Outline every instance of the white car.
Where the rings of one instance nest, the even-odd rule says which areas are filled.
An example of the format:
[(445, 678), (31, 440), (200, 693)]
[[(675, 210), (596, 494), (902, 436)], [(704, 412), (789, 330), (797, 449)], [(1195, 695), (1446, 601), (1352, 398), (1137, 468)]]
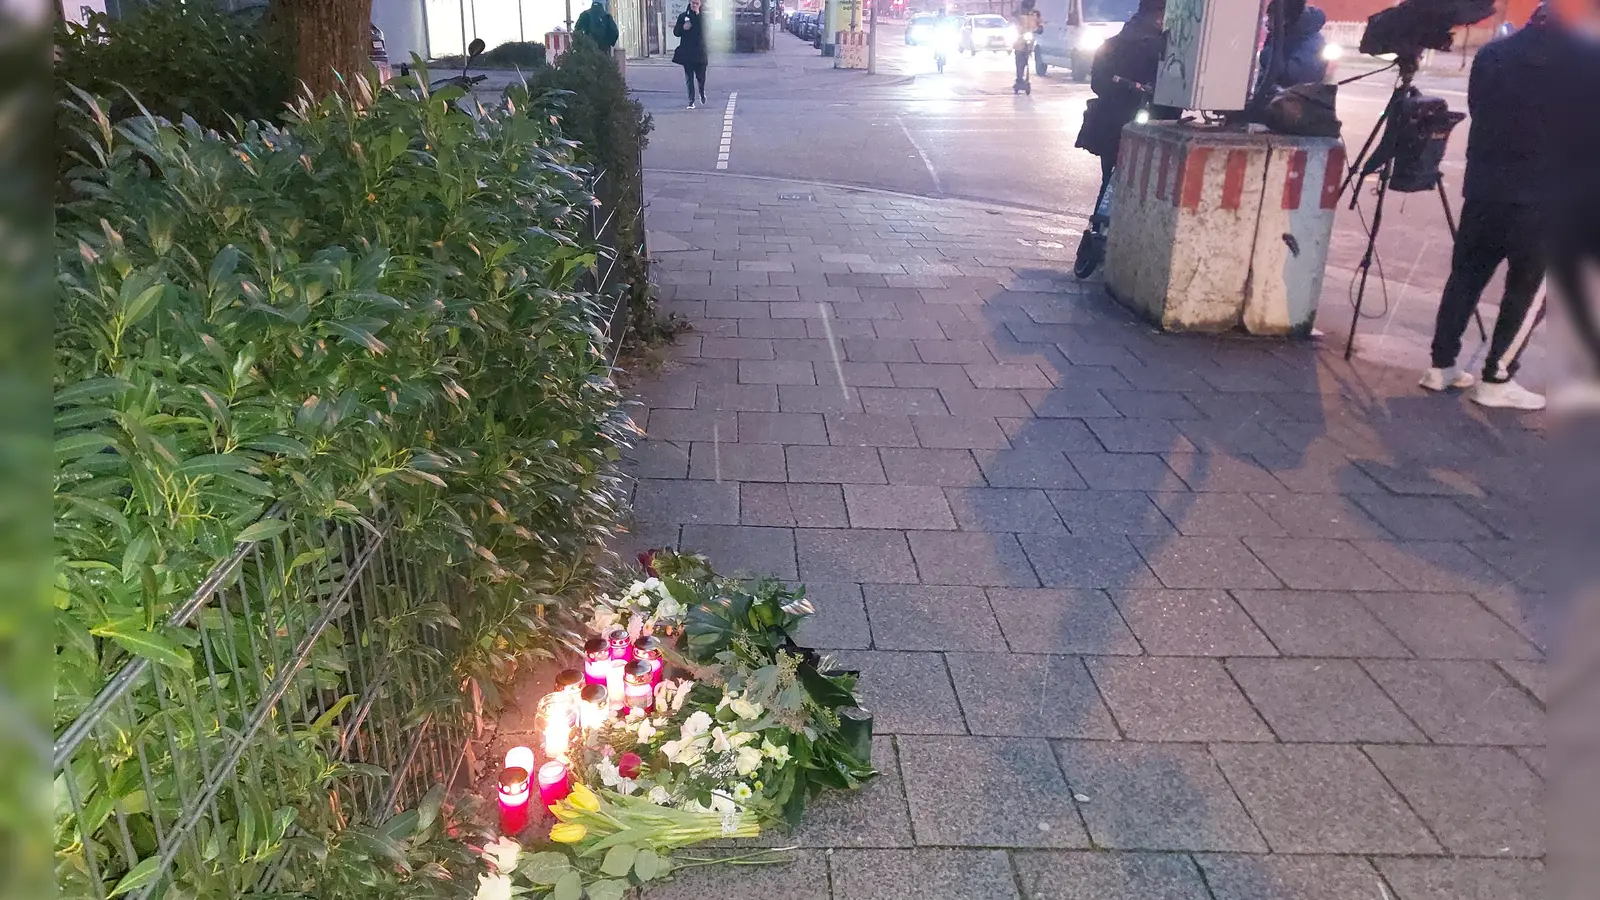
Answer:
[(993, 14), (968, 15), (964, 28), (961, 49), (975, 55), (981, 50), (1000, 51), (1011, 51), (1017, 39), (1016, 28), (1002, 16)]
[(1138, 7), (1138, 0), (1039, 0), (1038, 7), (1045, 20), (1045, 31), (1036, 44), (1035, 71), (1043, 76), (1050, 65), (1070, 67), (1073, 80), (1081, 82), (1088, 81), (1095, 53), (1105, 41), (1119, 32)]

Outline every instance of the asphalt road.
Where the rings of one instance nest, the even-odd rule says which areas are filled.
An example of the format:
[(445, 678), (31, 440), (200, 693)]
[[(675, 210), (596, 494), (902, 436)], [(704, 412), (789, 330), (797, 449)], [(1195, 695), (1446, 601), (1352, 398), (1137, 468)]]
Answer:
[[(1072, 146), (1091, 90), (1058, 70), (1034, 79), (1032, 96), (1013, 95), (1010, 54), (961, 56), (937, 74), (929, 48), (906, 46), (900, 25), (881, 25), (877, 74), (835, 69), (807, 44), (780, 30), (772, 54), (714, 56), (709, 78), (711, 109), (685, 110), (680, 69), (661, 58), (629, 64), (629, 82), (656, 119), (646, 159), (647, 168), (715, 172), (728, 98), (737, 91), (726, 170), (729, 174), (790, 178), (1034, 208), (1086, 218), (1099, 185), (1099, 160)], [(1431, 332), (1432, 314), (1448, 270), (1451, 237), (1437, 195), (1390, 195), (1362, 326), (1364, 354), (1412, 363)], [(1319, 326), (1329, 331), (1347, 331), (1354, 272), (1364, 249), (1373, 199), (1370, 181), (1359, 211), (1341, 206), (1331, 247)], [(1338, 108), (1352, 156), (1373, 128), (1395, 84), (1387, 71), (1341, 87)], [(1418, 86), (1465, 112), (1465, 77), (1423, 75)], [(1451, 139), (1443, 170), (1457, 205), (1467, 126), (1461, 124)], [(1360, 63), (1346, 62), (1339, 77), (1360, 73)], [(1496, 299), (1499, 288), (1492, 286), (1485, 299)]]

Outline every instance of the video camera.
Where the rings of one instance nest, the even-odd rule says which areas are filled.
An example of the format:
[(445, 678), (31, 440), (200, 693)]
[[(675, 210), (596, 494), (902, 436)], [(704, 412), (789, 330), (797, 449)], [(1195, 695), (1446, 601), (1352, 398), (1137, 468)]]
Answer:
[(1405, 0), (1369, 17), (1359, 44), (1359, 52), (1369, 55), (1393, 54), (1402, 61), (1403, 69), (1408, 62), (1414, 65), (1425, 49), (1448, 51), (1452, 44), (1452, 30), (1456, 27), (1480, 22), (1494, 13), (1494, 0)]

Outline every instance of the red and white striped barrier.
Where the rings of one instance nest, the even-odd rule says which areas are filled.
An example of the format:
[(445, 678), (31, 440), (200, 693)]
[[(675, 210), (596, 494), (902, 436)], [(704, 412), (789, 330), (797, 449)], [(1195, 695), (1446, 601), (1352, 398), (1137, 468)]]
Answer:
[(559, 31), (555, 31), (545, 34), (546, 62), (553, 64), (560, 55), (570, 50), (572, 37), (571, 32)]
[(1106, 281), (1114, 296), (1172, 330), (1216, 331), (1242, 327), (1257, 334), (1308, 334), (1318, 298), (1345, 159), (1344, 148), (1337, 140), (1203, 130), (1170, 123), (1152, 123), (1125, 128), (1114, 175), (1111, 237), (1107, 247)]

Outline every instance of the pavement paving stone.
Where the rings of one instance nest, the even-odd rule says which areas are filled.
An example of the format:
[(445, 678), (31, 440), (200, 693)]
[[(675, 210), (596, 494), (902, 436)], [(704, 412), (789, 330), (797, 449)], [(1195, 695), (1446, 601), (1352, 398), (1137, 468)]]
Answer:
[(1058, 448), (1040, 445), (1029, 445), (1019, 449), (981, 449), (974, 453), (988, 485), (998, 488), (1011, 488), (1081, 490), (1088, 486)]
[(740, 507), (740, 524), (754, 526), (817, 528), (843, 528), (849, 525), (841, 486), (825, 484), (782, 484), (752, 482), (739, 485)]
[(1076, 418), (1121, 417), (1118, 412), (1094, 386), (1070, 382), (1068, 384), (1050, 389), (1026, 390), (1022, 394), (1039, 418)]
[(1013, 860), (1025, 897), (1045, 900), (1211, 900), (1205, 885), (1191, 858), (1181, 854), (1063, 851), (1059, 852), (1030, 851), (1013, 853)]
[(937, 652), (901, 652), (880, 650), (843, 650), (836, 656), (841, 667), (861, 671), (859, 689), (863, 703), (874, 714), (874, 731), (878, 734), (967, 734), (960, 704), (947, 671), (945, 656)]
[(739, 382), (745, 384), (810, 385), (818, 384), (816, 372), (811, 361), (790, 359), (778, 360), (763, 360), (741, 359), (739, 363)]
[(1421, 496), (1395, 496), (1371, 494), (1358, 496), (1353, 500), (1391, 533), (1404, 540), (1427, 540), (1466, 541), (1492, 537), (1489, 529), (1448, 498)]
[(1343, 856), (1259, 855), (1233, 854), (1199, 854), (1196, 859), (1216, 900), (1352, 900), (1356, 898), (1385, 898), (1383, 880), (1368, 860), (1359, 857)]
[(874, 330), (871, 337), (842, 337), (842, 343), (846, 357), (851, 361), (895, 363), (916, 363), (921, 361), (915, 343), (910, 339), (879, 339)]
[(1042, 584), (1047, 587), (1083, 587), (1138, 588), (1159, 586), (1149, 567), (1126, 536), (1115, 534), (1076, 534), (1036, 533), (1018, 535), (1019, 540)]
[[(1308, 538), (1244, 537), (1242, 542), (1289, 588), (1301, 590), (1364, 590), (1379, 591), (1400, 589), (1400, 584), (1374, 565), (1352, 543), (1332, 539)], [(1235, 585), (1242, 588), (1259, 587), (1264, 585)]]
[(1283, 582), (1245, 545), (1256, 539), (1247, 539), (1244, 544), (1237, 538), (1213, 537), (1177, 537), (1138, 535), (1129, 537), (1164, 586), (1171, 588), (1213, 588), (1246, 589), (1279, 587)]
[(682, 442), (719, 440), (731, 442), (737, 440), (737, 420), (733, 412), (698, 409), (692, 410), (665, 408), (652, 410), (645, 430), (650, 439)]
[[(1420, 658), (1537, 659), (1540, 655), (1539, 650), (1468, 594), (1391, 593), (1358, 593), (1358, 598)], [(1438, 627), (1445, 622), (1450, 623), (1448, 628)]]
[[(725, 415), (743, 411), (777, 412), (779, 408), (779, 393), (777, 386), (769, 384), (736, 384), (731, 379), (727, 382), (707, 383), (699, 385), (696, 401), (696, 410), (704, 414), (723, 410)], [(692, 436), (699, 440), (709, 440), (711, 432), (708, 428), (703, 434), (697, 433)], [(722, 440), (735, 440), (736, 434), (721, 435)], [(719, 426), (723, 420), (718, 418)]]
[(819, 413), (858, 414), (864, 412), (858, 392), (859, 388), (847, 386), (843, 388), (835, 384), (817, 386), (797, 385), (777, 385), (778, 409), (784, 412), (802, 413), (807, 412)]
[(1066, 450), (1066, 456), (1091, 490), (1187, 491), (1185, 484), (1159, 454), (1118, 453)]
[(957, 341), (942, 339), (920, 339), (913, 341), (922, 362), (933, 364), (987, 364), (995, 362), (994, 356), (982, 341)]
[(1203, 419), (1207, 416), (1183, 394), (1172, 392), (1150, 391), (1101, 387), (1101, 392), (1117, 411), (1130, 419), (1168, 420)]
[(1111, 596), (1118, 609), (1148, 653), (1158, 656), (1276, 656), (1278, 651), (1234, 599), (1222, 590), (1133, 590), (1113, 592)]
[(966, 585), (1012, 587), (1037, 587), (1039, 581), (1016, 536), (1011, 534), (967, 532), (946, 533), (918, 530), (907, 535), (922, 583), (938, 585)]
[(886, 480), (878, 452), (870, 447), (791, 446), (786, 448), (788, 481), (803, 483), (885, 484)]
[(1091, 657), (1085, 662), (1125, 736), (1135, 741), (1273, 741), (1274, 736), (1218, 660), (1198, 658), (1133, 657)]
[(740, 412), (738, 416), (741, 443), (774, 444), (828, 444), (827, 429), (820, 414), (811, 413)]
[[(644, 892), (644, 900), (700, 900), (711, 895), (722, 900), (830, 900), (826, 853), (820, 850), (797, 850), (789, 854), (787, 863), (767, 866), (706, 866), (675, 871), (669, 881), (648, 886)], [(718, 851), (731, 856), (750, 852), (745, 849)]]
[(1195, 452), (1196, 448), (1181, 434), (1170, 420), (1158, 418), (1121, 418), (1117, 419), (1090, 419), (1086, 422), (1107, 451), (1121, 453)]
[(638, 443), (623, 452), (623, 467), (632, 477), (644, 479), (680, 479), (688, 477), (689, 461), (689, 445), (681, 443), (645, 440)]
[(1118, 611), (1103, 591), (1095, 589), (1028, 589), (990, 588), (987, 592), (991, 607), (1010, 649), (1017, 653), (1086, 654), (1094, 655), (1140, 655), (1142, 648)]
[(1065, 490), (1048, 492), (1048, 496), (1064, 522), (1074, 535), (1117, 534), (1171, 535), (1177, 530), (1145, 492), (1139, 491)]
[(701, 553), (718, 562), (718, 569), (721, 574), (794, 579), (798, 577), (796, 562), (794, 532), (789, 528), (756, 527), (724, 525), (686, 524), (680, 541), (685, 550)]
[(1351, 543), (1404, 589), (1435, 593), (1475, 593), (1499, 588), (1507, 584), (1507, 578), (1459, 543), (1434, 541), (1402, 541), (1362, 540)]
[(1552, 550), (1544, 540), (1480, 540), (1467, 542), (1468, 549), (1486, 560), (1509, 581), (1524, 589), (1535, 591), (1553, 591), (1554, 573), (1566, 571), (1566, 567), (1553, 566), (1550, 557)]
[(812, 602), (815, 612), (802, 621), (797, 631), (796, 640), (803, 646), (825, 650), (852, 649), (864, 649), (871, 646), (871, 633), (860, 584), (813, 582), (803, 584), (806, 598)]
[(1280, 739), (1292, 742), (1424, 742), (1425, 737), (1354, 661), (1341, 659), (1230, 659), (1227, 664), (1234, 679)]
[(873, 623), (874, 646), (880, 649), (925, 650), (1005, 650), (1006, 646), (985, 594), (980, 588), (967, 586), (929, 585), (865, 584), (863, 590), (869, 618)]
[(907, 449), (885, 448), (878, 452), (888, 483), (897, 485), (970, 486), (981, 486), (985, 484), (984, 476), (972, 452), (964, 449)]
[(993, 417), (943, 415), (932, 415), (912, 413), (912, 422), (922, 447), (940, 449), (1002, 450), (1010, 448), (1009, 441)]
[(1549, 896), (1544, 866), (1538, 861), (1507, 859), (1478, 859), (1380, 858), (1374, 862), (1393, 890), (1396, 900), (1543, 900)]
[(1003, 850), (911, 849), (907, 850), (842, 850), (831, 855), (830, 868), (834, 900), (904, 900), (913, 896), (924, 900), (1020, 900), (1009, 861)]
[(985, 488), (947, 488), (944, 492), (959, 528), (969, 531), (1002, 532), (1052, 532), (1065, 533), (1065, 527), (1046, 494), (1040, 490)]
[(894, 387), (909, 388), (940, 388), (973, 389), (973, 383), (968, 377), (963, 366), (951, 364), (933, 364), (918, 362), (897, 362), (886, 364), (892, 378)]
[(1078, 657), (996, 653), (947, 653), (947, 662), (968, 724), (973, 734), (1065, 738), (1118, 739), (1119, 733), (1083, 663)]
[(708, 358), (767, 360), (775, 359), (772, 340), (743, 337), (702, 337), (698, 355)]
[(1031, 410), (1019, 391), (1008, 389), (982, 389), (967, 387), (943, 387), (939, 389), (941, 398), (952, 415), (979, 418), (1008, 417), (1031, 417)]
[(896, 848), (913, 846), (908, 807), (893, 737), (885, 732), (873, 736), (872, 765), (880, 774), (855, 791), (829, 791), (807, 804), (805, 818), (793, 830), (771, 829), (772, 843), (779, 846)]
[(1542, 806), (1543, 780), (1509, 750), (1497, 747), (1369, 746), (1365, 752), (1426, 823), (1448, 851), (1459, 855), (1541, 857), (1545, 851), (1545, 819)]
[(824, 417), (829, 444), (836, 446), (898, 448), (913, 448), (919, 446), (909, 415), (828, 414)]
[(787, 477), (784, 448), (778, 444), (764, 443), (751, 443), (695, 442), (691, 448), (690, 478), (726, 482), (784, 482)]
[(1363, 539), (1384, 539), (1388, 536), (1382, 526), (1349, 498), (1333, 494), (1293, 493), (1260, 493), (1249, 495), (1256, 505), (1265, 511), (1287, 536), (1306, 538)]
[(795, 534), (801, 581), (834, 581), (864, 583), (914, 584), (919, 580), (904, 532), (884, 530), (846, 529), (799, 529)]
[(1385, 691), (1432, 740), (1445, 743), (1505, 745), (1543, 745), (1545, 741), (1545, 719), (1542, 711), (1522, 689), (1488, 662), (1447, 660), (1367, 660), (1361, 664)]
[(1389, 786), (1375, 766), (1354, 746), (1317, 744), (1215, 744), (1210, 750), (1274, 853), (1348, 853), (1409, 855), (1439, 853), (1441, 848), (1401, 797)]
[(1160, 492), (1152, 494), (1151, 498), (1182, 535), (1214, 537), (1274, 537), (1287, 535), (1285, 529), (1262, 509), (1248, 494), (1222, 493), (1186, 493)]
[(918, 846), (1088, 848), (1089, 839), (1048, 742), (1043, 739), (1010, 737), (904, 736), (897, 739), (914, 833)]
[(949, 412), (936, 388), (908, 388), (892, 387), (888, 388), (861, 388), (860, 394), (865, 412), (877, 415), (948, 416)]
[(1054, 744), (1061, 767), (1096, 846), (1109, 849), (1266, 852), (1267, 846), (1203, 744), (1162, 744), (1138, 742), (1065, 741)]
[(1026, 416), (1015, 417), (995, 412), (998, 423), (1006, 434), (1013, 447), (1020, 449), (1045, 449), (1055, 451), (1083, 450), (1100, 451), (1103, 447), (1083, 420), (1067, 419), (1037, 419)]
[(942, 489), (934, 486), (848, 484), (843, 487), (852, 528), (925, 529), (954, 529), (958, 526)]
[(1192, 491), (1253, 492), (1270, 492), (1282, 489), (1282, 485), (1268, 469), (1246, 456), (1220, 452), (1172, 452), (1161, 453), (1169, 466)]
[[(1384, 493), (1387, 489), (1354, 465), (1347, 454), (1335, 447), (1320, 445), (1315, 447), (1292, 449), (1281, 445), (1275, 437), (1270, 441), (1280, 446), (1262, 446), (1249, 451), (1250, 456), (1273, 473), (1274, 477), (1290, 492), (1305, 494), (1330, 494), (1353, 495)], [(1260, 425), (1252, 425), (1258, 431), (1262, 430)]]
[(660, 523), (739, 524), (739, 484), (732, 482), (640, 479), (636, 488), (632, 510), (637, 520)]
[(1540, 660), (1502, 660), (1497, 661), (1497, 666), (1542, 704), (1548, 704), (1548, 695), (1550, 675), (1544, 662)]

